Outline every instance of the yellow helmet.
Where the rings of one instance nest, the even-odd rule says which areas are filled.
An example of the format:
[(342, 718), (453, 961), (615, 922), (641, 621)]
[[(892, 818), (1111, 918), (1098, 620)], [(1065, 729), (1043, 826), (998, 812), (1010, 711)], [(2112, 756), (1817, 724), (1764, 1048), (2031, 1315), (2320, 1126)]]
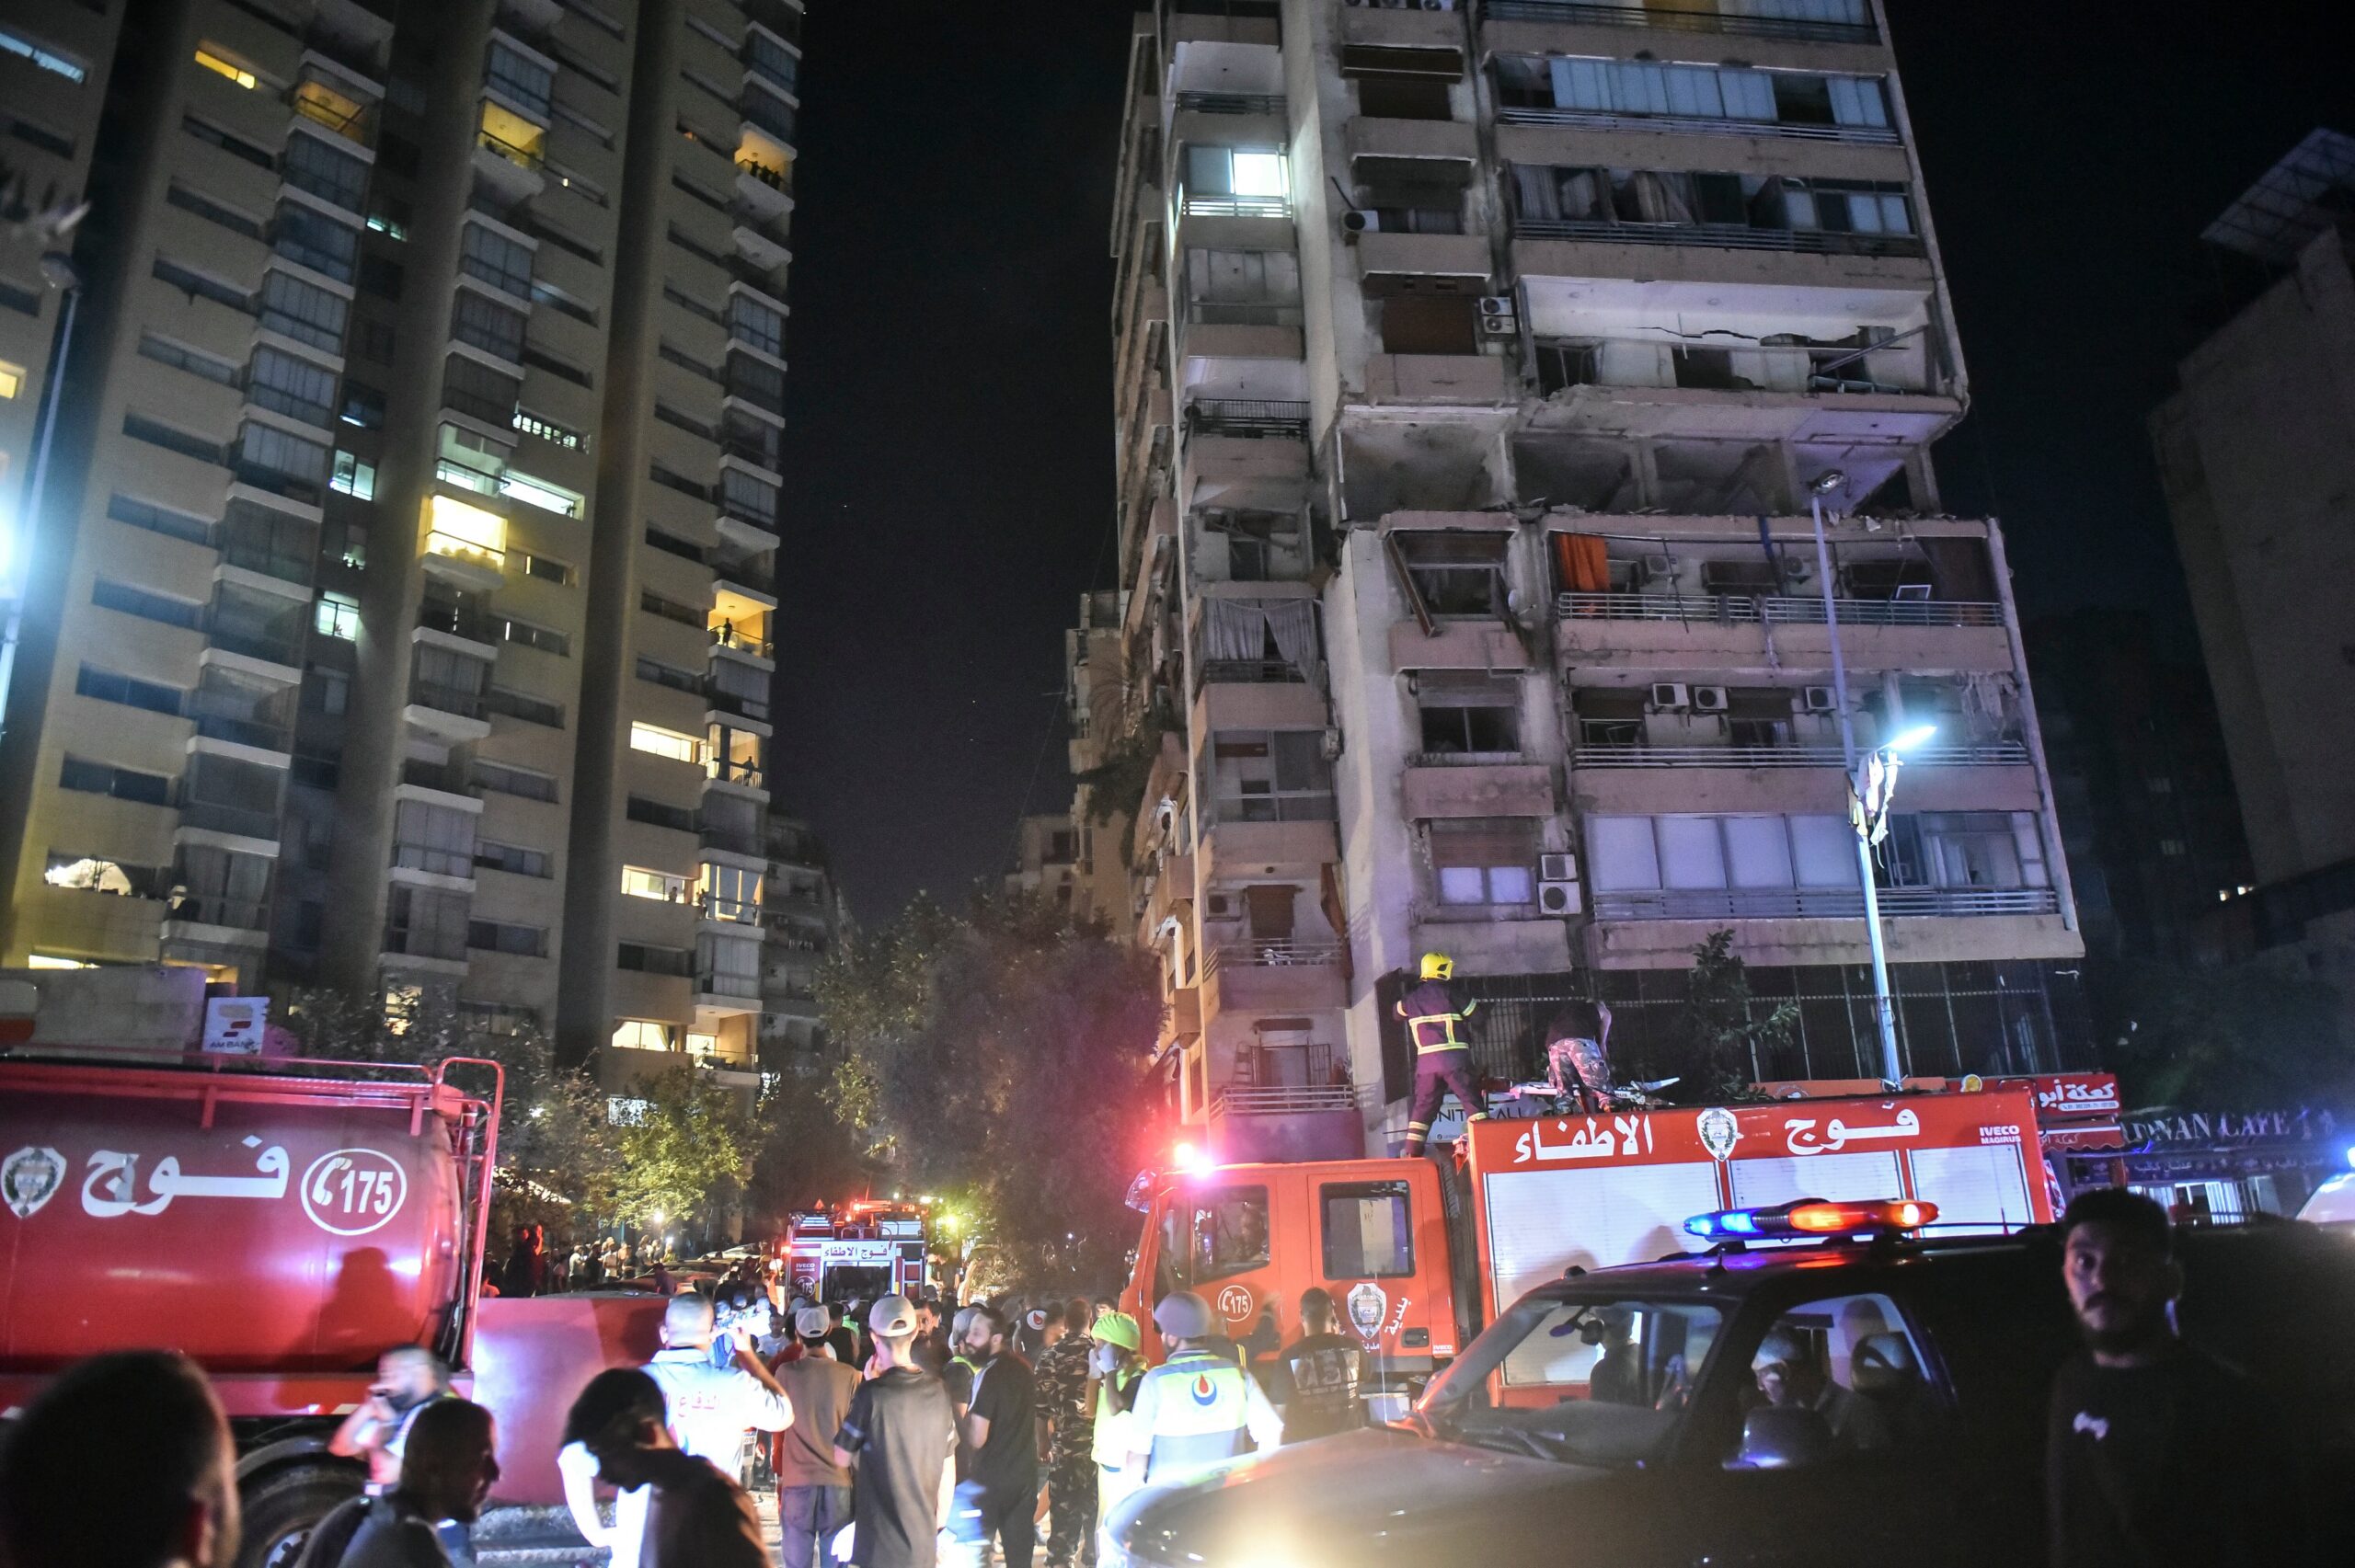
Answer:
[(1452, 979), (1453, 961), (1449, 956), (1431, 951), (1422, 956), (1420, 966), (1420, 978), (1426, 981), (1435, 979), (1442, 981)]

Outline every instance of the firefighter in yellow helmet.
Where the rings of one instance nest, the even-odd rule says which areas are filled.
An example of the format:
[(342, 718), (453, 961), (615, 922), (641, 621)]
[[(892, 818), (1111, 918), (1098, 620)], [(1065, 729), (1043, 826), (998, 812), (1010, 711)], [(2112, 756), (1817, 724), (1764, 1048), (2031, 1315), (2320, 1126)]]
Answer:
[(1409, 1158), (1420, 1156), (1445, 1093), (1452, 1090), (1470, 1122), (1486, 1118), (1484, 1102), (1472, 1079), (1470, 1043), (1461, 1027), (1477, 1007), (1476, 1000), (1459, 1000), (1453, 980), (1453, 959), (1435, 951), (1421, 956), (1420, 982), (1395, 1005), (1396, 1013), (1405, 1020), (1416, 1051), (1415, 1083), (1403, 1153)]

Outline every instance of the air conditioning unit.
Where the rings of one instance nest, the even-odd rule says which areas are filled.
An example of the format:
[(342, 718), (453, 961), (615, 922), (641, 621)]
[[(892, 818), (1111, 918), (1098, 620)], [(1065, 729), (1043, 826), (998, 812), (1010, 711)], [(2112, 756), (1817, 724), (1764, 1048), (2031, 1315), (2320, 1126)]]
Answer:
[(1343, 752), (1343, 731), (1338, 727), (1327, 727), (1323, 731), (1321, 750), (1324, 760), (1329, 762), (1338, 761)]
[(1355, 235), (1380, 231), (1381, 226), (1378, 213), (1368, 210), (1350, 209), (1343, 213), (1342, 223), (1346, 233)]
[(1726, 713), (1728, 706), (1728, 695), (1726, 687), (1714, 685), (1695, 685), (1691, 688), (1693, 710), (1697, 713), (1718, 714)]
[(1538, 889), (1538, 900), (1541, 913), (1549, 916), (1569, 916), (1580, 913), (1582, 907), (1580, 887), (1575, 881), (1541, 881)]
[(1675, 577), (1675, 563), (1672, 557), (1665, 555), (1637, 556), (1636, 574), (1640, 580), (1647, 583), (1669, 580)]
[(1226, 918), (1230, 910), (1230, 898), (1226, 893), (1214, 892), (1205, 895), (1206, 915), (1211, 918)]
[(1827, 714), (1837, 712), (1837, 698), (1835, 689), (1830, 686), (1809, 685), (1802, 689), (1803, 708), (1809, 713)]
[(1780, 575), (1785, 581), (1792, 583), (1803, 583), (1811, 579), (1814, 572), (1814, 563), (1796, 554), (1784, 554), (1778, 557)]
[(1648, 708), (1653, 711), (1682, 711), (1691, 706), (1691, 690), (1685, 682), (1657, 682), (1650, 685)]
[(1513, 297), (1510, 295), (1488, 295), (1478, 297), (1478, 306), (1483, 331), (1493, 336), (1511, 336), (1518, 333), (1517, 312)]
[(1539, 873), (1540, 880), (1545, 882), (1571, 882), (1577, 879), (1577, 856), (1571, 853), (1541, 853)]

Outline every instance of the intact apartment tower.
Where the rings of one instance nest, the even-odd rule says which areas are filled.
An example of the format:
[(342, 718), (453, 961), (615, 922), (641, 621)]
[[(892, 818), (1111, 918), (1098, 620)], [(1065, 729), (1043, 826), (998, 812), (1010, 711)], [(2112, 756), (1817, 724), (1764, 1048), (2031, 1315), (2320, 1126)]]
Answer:
[[(193, 964), (246, 990), (319, 983), (382, 993), (391, 1006), (440, 992), (487, 1031), (535, 1023), (622, 1090), (638, 1068), (685, 1051), (752, 1085), (771, 942), (805, 922), (769, 918), (772, 678), (786, 296), (801, 13), (796, 0), (156, 0), (0, 1), (0, 147), (29, 189), (86, 190), (94, 207), (70, 241), (78, 319), (68, 347), (38, 247), (0, 250), (0, 485), (26, 586), (0, 782), (0, 961), (15, 965)], [(53, 455), (36, 512), (25, 484), (30, 413), (61, 373)]]
[[(1694, 1070), (1671, 1058), (1693, 948), (1726, 930), (1763, 1004), (1797, 1003), (1788, 1041), (1744, 1068), (1761, 1080), (1879, 1076), (1828, 624), (1836, 612), (1860, 746), (1928, 721), (1937, 738), (1905, 769), (1878, 870), (1904, 1059), (1914, 1075), (2054, 1070), (2076, 1054), (2075, 922), (1998, 527), (1941, 509), (1929, 450), (1967, 409), (1964, 369), (1881, 9), (1870, 0), (1684, 0), (1680, 4), (1169, 0), (1137, 24), (1113, 231), (1120, 589), (1089, 597), (1070, 644), (1081, 886), (1162, 955), (1170, 1004), (1159, 1050), (1178, 1110), (1223, 1148), (1387, 1145), (1402, 1127), (1412, 1056), (1389, 1006), (1422, 951), (1446, 951), (1484, 1004), (1475, 1036), (1484, 1074), (1532, 1074), (1549, 1013), (1591, 986), (1612, 1004), (1622, 1075)], [(1830, 574), (1812, 543), (1810, 494), (1830, 510)]]
[(2355, 137), (2315, 130), (2204, 232), (2202, 237), (2247, 285), (2244, 305), (2179, 363), (2178, 389), (2150, 419), (2163, 482), (2219, 711), (2257, 882), (2238, 913), (2259, 948), (2296, 949), (2355, 1006), (2355, 628), (2342, 587), (2355, 568)]

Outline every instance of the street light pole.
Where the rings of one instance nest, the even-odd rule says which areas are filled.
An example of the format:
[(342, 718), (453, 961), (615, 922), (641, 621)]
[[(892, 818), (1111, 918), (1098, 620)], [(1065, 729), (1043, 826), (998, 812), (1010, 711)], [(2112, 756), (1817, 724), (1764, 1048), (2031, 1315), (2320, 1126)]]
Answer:
[[(1844, 757), (1853, 799), (1862, 798), (1859, 760), (1854, 732), (1836, 608), (1836, 591), (1822, 513), (1822, 496), (1845, 485), (1845, 475), (1834, 469), (1819, 475), (1809, 486), (1809, 499)], [(1883, 1082), (1893, 1092), (1902, 1080), (1867, 823), (1852, 811), (1874, 989), (1874, 1013), (1880, 1048)]]

